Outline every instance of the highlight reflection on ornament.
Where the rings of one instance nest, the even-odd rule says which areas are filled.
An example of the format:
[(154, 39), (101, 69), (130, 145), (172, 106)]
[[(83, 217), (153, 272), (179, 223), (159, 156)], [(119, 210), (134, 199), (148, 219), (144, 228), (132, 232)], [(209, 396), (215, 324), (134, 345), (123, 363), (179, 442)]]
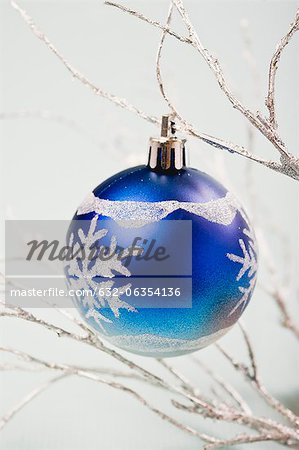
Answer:
[[(74, 258), (66, 269), (68, 282), (72, 287), (93, 290), (94, 296), (77, 296), (75, 304), (85, 321), (111, 343), (126, 350), (144, 355), (164, 357), (185, 354), (207, 346), (226, 333), (240, 317), (250, 299), (256, 283), (257, 267), (257, 253), (254, 233), (242, 208), (234, 197), (218, 182), (203, 172), (185, 166), (185, 141), (169, 135), (167, 130), (167, 135), (151, 141), (150, 147), (149, 164), (128, 169), (113, 176), (99, 185), (79, 207), (69, 230), (69, 245), (73, 245), (74, 253), (80, 248), (95, 245), (106, 249), (106, 260), (86, 261)], [(161, 273), (139, 274), (142, 246), (132, 246), (133, 238), (146, 233), (146, 239), (167, 242), (168, 248), (175, 249), (178, 272), (164, 273), (160, 264)], [(178, 226), (183, 222), (192, 224), (190, 231), (190, 271), (183, 274), (183, 267), (187, 267), (188, 252), (184, 241), (187, 230), (180, 234)], [(171, 299), (160, 295), (169, 288), (178, 289), (177, 284), (184, 294)], [(160, 291), (157, 307), (153, 304), (152, 287), (159, 285)], [(129, 265), (124, 264), (129, 254), (133, 262)], [(189, 300), (190, 304), (178, 303)]]

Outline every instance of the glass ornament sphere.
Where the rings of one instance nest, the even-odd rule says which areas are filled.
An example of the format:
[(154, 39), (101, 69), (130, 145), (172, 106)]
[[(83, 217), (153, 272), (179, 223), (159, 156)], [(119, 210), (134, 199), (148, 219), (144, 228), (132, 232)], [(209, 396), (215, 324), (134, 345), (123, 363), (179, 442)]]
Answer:
[[(99, 262), (97, 258), (87, 262), (75, 257), (65, 268), (69, 287), (75, 290), (74, 302), (84, 321), (102, 337), (112, 344), (127, 351), (146, 356), (163, 357), (183, 355), (200, 349), (214, 342), (230, 330), (240, 317), (249, 303), (256, 283), (257, 271), (257, 252), (254, 232), (242, 207), (230, 192), (212, 177), (196, 169), (185, 167), (184, 142), (175, 139), (152, 143), (148, 165), (142, 165), (124, 170), (109, 178), (94, 189), (79, 207), (71, 223), (67, 237), (74, 250), (97, 243), (97, 251), (105, 250), (104, 254), (115, 256)], [(176, 254), (173, 262), (165, 269), (166, 261), (155, 261), (149, 270), (137, 250), (146, 251), (144, 242), (140, 238), (134, 247), (132, 243), (136, 237), (143, 238), (145, 233), (147, 243), (167, 242), (169, 254)], [(116, 258), (117, 250), (125, 252), (133, 248), (138, 253), (130, 254), (130, 265), (125, 265), (123, 260)], [(180, 297), (173, 295), (177, 286), (183, 291), (188, 284), (189, 291)], [(163, 296), (165, 286), (173, 288), (171, 296)], [(82, 295), (82, 289), (92, 290), (92, 295)], [(158, 285), (161, 294), (152, 295)]]

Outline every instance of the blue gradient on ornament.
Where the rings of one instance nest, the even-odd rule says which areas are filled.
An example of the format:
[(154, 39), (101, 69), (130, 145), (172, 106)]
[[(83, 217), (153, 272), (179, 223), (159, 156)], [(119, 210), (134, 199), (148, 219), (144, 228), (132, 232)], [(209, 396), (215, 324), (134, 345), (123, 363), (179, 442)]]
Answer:
[[(121, 309), (119, 318), (116, 318), (110, 308), (106, 307), (99, 309), (102, 314), (113, 322), (104, 324), (105, 334), (92, 318), (86, 319), (87, 310), (78, 299), (76, 305), (82, 316), (90, 326), (109, 341), (129, 351), (148, 356), (175, 356), (191, 352), (206, 345), (205, 340), (210, 343), (226, 332), (239, 319), (244, 309), (242, 305), (230, 314), (242, 297), (239, 287), (248, 287), (249, 279), (246, 273), (238, 282), (236, 279), (241, 266), (227, 257), (228, 253), (243, 256), (238, 240), (242, 239), (248, 246), (248, 237), (242, 233), (248, 225), (238, 210), (230, 226), (219, 224), (180, 209), (173, 212), (161, 220), (192, 220), (192, 308), (140, 308), (137, 313)], [(153, 171), (146, 166), (139, 166), (119, 173), (100, 184), (93, 192), (97, 198), (115, 201), (131, 201), (154, 202), (173, 200), (184, 202), (204, 203), (225, 197), (227, 190), (219, 183), (208, 175), (195, 169), (187, 168), (167, 175)], [(152, 349), (138, 338), (142, 335), (160, 337), (158, 350), (154, 344)], [(122, 236), (117, 236), (118, 243), (122, 248), (132, 244), (125, 228)], [(130, 277), (114, 277), (115, 286), (131, 283)], [(75, 215), (74, 219), (90, 220), (97, 214), (92, 212), (84, 215)], [(106, 220), (105, 228), (110, 221), (112, 231), (114, 220), (105, 216), (99, 216), (97, 230), (102, 220)], [(136, 344), (132, 338), (129, 346), (123, 345), (121, 337), (128, 337), (136, 336)], [(176, 344), (172, 350), (167, 343), (169, 339), (182, 340), (183, 345)], [(185, 340), (199, 342), (189, 348)], [(130, 303), (130, 298), (122, 294), (121, 299)], [(138, 227), (134, 231), (138, 236)], [(166, 339), (165, 348), (162, 340)]]

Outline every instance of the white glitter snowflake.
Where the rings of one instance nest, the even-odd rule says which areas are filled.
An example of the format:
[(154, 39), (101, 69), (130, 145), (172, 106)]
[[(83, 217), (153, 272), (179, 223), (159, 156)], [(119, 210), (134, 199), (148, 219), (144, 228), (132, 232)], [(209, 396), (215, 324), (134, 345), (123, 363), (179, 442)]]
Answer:
[[(129, 247), (117, 253), (117, 241), (115, 236), (112, 236), (109, 247), (97, 245), (98, 241), (107, 235), (108, 229), (101, 229), (96, 231), (98, 217), (97, 215), (91, 220), (89, 229), (86, 235), (82, 229), (78, 229), (78, 234), (79, 240), (74, 243), (74, 233), (70, 235), (69, 246), (72, 250), (74, 256), (67, 267), (68, 271), (68, 282), (72, 289), (77, 290), (83, 293), (78, 298), (84, 307), (87, 307), (86, 318), (93, 318), (98, 325), (104, 330), (102, 322), (110, 323), (113, 322), (98, 311), (107, 305), (111, 310), (117, 319), (120, 315), (120, 309), (125, 309), (132, 312), (138, 312), (135, 308), (124, 301), (120, 298), (131, 285), (130, 283), (117, 288), (117, 295), (107, 295), (112, 292), (114, 283), (111, 279), (100, 283), (95, 280), (96, 277), (112, 278), (118, 273), (127, 276), (131, 275), (130, 271), (123, 265), (122, 260), (131, 255), (139, 255), (142, 249)], [(105, 259), (96, 257), (91, 260), (86, 256), (94, 247), (100, 252), (105, 252)], [(82, 248), (85, 252), (84, 258), (82, 257)]]
[(243, 239), (239, 239), (240, 248), (241, 248), (243, 255), (241, 256), (229, 253), (227, 253), (227, 257), (232, 261), (241, 264), (240, 270), (236, 278), (237, 281), (240, 281), (246, 273), (249, 279), (249, 283), (247, 287), (240, 286), (239, 291), (243, 294), (241, 298), (232, 310), (228, 316), (232, 315), (241, 305), (243, 311), (246, 306), (249, 299), (254, 289), (256, 283), (257, 275), (257, 253), (256, 242), (255, 237), (252, 231), (245, 228), (243, 232), (249, 239), (247, 246), (247, 248)]

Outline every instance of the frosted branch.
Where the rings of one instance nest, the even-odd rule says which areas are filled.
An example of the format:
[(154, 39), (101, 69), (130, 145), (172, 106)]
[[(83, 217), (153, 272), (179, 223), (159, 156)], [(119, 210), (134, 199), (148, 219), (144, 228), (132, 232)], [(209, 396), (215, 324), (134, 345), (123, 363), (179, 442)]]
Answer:
[[(287, 150), (282, 140), (278, 135), (275, 129), (269, 121), (261, 116), (259, 112), (255, 113), (251, 111), (248, 107), (244, 106), (229, 87), (218, 59), (213, 56), (203, 44), (199, 38), (185, 8), (182, 0), (172, 0), (186, 26), (188, 33), (188, 38), (177, 33), (170, 28), (168, 22), (165, 26), (159, 22), (148, 18), (139, 12), (114, 2), (106, 1), (105, 3), (144, 21), (162, 30), (163, 34), (169, 34), (181, 42), (192, 46), (201, 56), (207, 64), (214, 75), (219, 86), (230, 102), (234, 109), (238, 110), (250, 123), (254, 127), (261, 132), (280, 154), (280, 163), (265, 160), (254, 155), (250, 151), (243, 147), (233, 143), (222, 140), (198, 131), (190, 124), (178, 114), (177, 115), (181, 123), (181, 129), (187, 133), (202, 140), (208, 144), (220, 149), (226, 150), (238, 154), (278, 172), (282, 173), (299, 181), (299, 159)], [(169, 100), (164, 90), (163, 96), (171, 110), (175, 110), (174, 105)], [(162, 37), (160, 52), (163, 45), (164, 38)], [(162, 91), (163, 85), (159, 87)]]
[[(249, 434), (242, 435), (242, 442), (264, 441), (266, 434), (267, 439), (282, 443), (299, 443), (299, 435), (296, 429), (298, 419), (293, 420), (293, 416), (277, 400), (272, 398), (263, 387), (257, 376), (256, 363), (252, 348), (245, 331), (243, 330), (244, 339), (248, 348), (250, 359), (250, 368), (234, 361), (232, 357), (223, 351), (236, 369), (247, 376), (251, 382), (256, 384), (257, 391), (268, 403), (275, 410), (283, 414), (296, 428), (289, 427), (273, 420), (253, 416), (231, 389), (228, 388), (226, 383), (215, 379), (236, 401), (234, 406), (223, 402), (219, 403), (216, 399), (210, 400), (202, 397), (197, 386), (189, 383), (185, 376), (163, 361), (159, 361), (179, 383), (179, 386), (168, 382), (124, 357), (119, 353), (105, 346), (92, 331), (82, 336), (75, 334), (36, 317), (21, 308), (6, 308), (0, 315), (1, 317), (13, 317), (38, 324), (62, 337), (67, 337), (89, 345), (96, 349), (108, 354), (131, 370), (133, 376), (141, 376), (141, 381), (163, 389), (170, 394), (176, 394), (188, 403), (184, 404), (174, 399), (170, 399), (174, 407), (189, 412), (199, 414), (203, 417), (233, 423), (238, 423), (258, 432), (257, 437)], [(15, 349), (1, 349), (7, 351), (29, 364), (40, 365), (50, 370), (57, 370), (69, 375), (75, 375), (90, 379), (127, 393), (163, 419), (185, 432), (199, 438), (205, 442), (214, 446), (213, 448), (221, 447), (223, 442), (232, 442), (240, 443), (240, 435), (228, 441), (209, 436), (179, 422), (171, 416), (166, 414), (151, 404), (137, 392), (120, 383), (103, 378), (98, 375), (102, 373), (98, 368), (91, 369), (78, 366), (46, 361)], [(122, 376), (121, 372), (108, 370), (105, 374), (111, 377)], [(32, 394), (32, 400), (39, 393), (39, 389)], [(82, 324), (82, 330), (85, 331), (85, 325)], [(29, 402), (23, 401), (25, 405)]]
[[(298, 180), (299, 178), (299, 160), (293, 155), (287, 152), (284, 145), (273, 128), (269, 126), (268, 122), (258, 114), (254, 115), (250, 110), (246, 108), (236, 99), (228, 88), (223, 75), (222, 70), (217, 59), (213, 58), (201, 43), (196, 34), (184, 7), (182, 1), (176, 0), (174, 3), (181, 15), (189, 31), (189, 38), (185, 38), (170, 30), (167, 26), (165, 27), (158, 22), (148, 19), (147, 22), (159, 28), (183, 42), (192, 45), (204, 58), (215, 75), (219, 85), (235, 108), (239, 110), (255, 127), (261, 131), (280, 153), (281, 159), (280, 163), (265, 160), (252, 154), (249, 150), (239, 145), (206, 134), (198, 131), (181, 117), (181, 129), (187, 133), (202, 140), (213, 147), (235, 153), (261, 164), (273, 170), (284, 174)], [(42, 41), (48, 48), (63, 64), (73, 77), (77, 79), (91, 90), (94, 94), (102, 97), (150, 122), (157, 125), (161, 123), (158, 118), (147, 114), (127, 101), (103, 90), (97, 86), (69, 63), (66, 59), (51, 42), (48, 38), (37, 26), (28, 13), (12, 0), (11, 4), (21, 16), (36, 37)], [(133, 15), (145, 21), (145, 16), (130, 9), (111, 2), (106, 3), (112, 6), (116, 6), (120, 9)]]
[(162, 419), (168, 422), (182, 431), (186, 432), (203, 440), (212, 443), (217, 441), (214, 438), (202, 433), (200, 433), (196, 430), (179, 422), (172, 417), (152, 405), (141, 395), (136, 391), (118, 382), (113, 381), (100, 377), (96, 374), (74, 366), (70, 365), (46, 361), (40, 358), (35, 357), (27, 353), (13, 349), (7, 348), (0, 348), (0, 351), (10, 353), (27, 362), (32, 362), (35, 364), (39, 364), (47, 368), (63, 372), (60, 376), (52, 379), (33, 391), (27, 396), (16, 406), (0, 420), (0, 429), (22, 408), (38, 395), (49, 387), (52, 383), (57, 381), (63, 377), (71, 375), (76, 375), (80, 377), (85, 378), (121, 391), (128, 394), (134, 398), (145, 407), (155, 413)]
[(116, 105), (127, 110), (148, 121), (155, 124), (159, 124), (159, 120), (157, 118), (148, 115), (138, 108), (131, 104), (126, 100), (103, 90), (97, 86), (77, 69), (71, 65), (68, 61), (52, 43), (45, 34), (41, 31), (27, 12), (19, 6), (16, 2), (12, 0), (11, 3), (12, 7), (17, 11), (36, 37), (42, 41), (47, 47), (62, 63), (75, 79), (76, 79), (91, 90), (96, 95), (102, 97), (110, 101)]
[(162, 51), (164, 43), (171, 20), (173, 11), (173, 5), (171, 1), (166, 21), (166, 26), (163, 31), (159, 45), (157, 54), (156, 63), (156, 76), (160, 91), (162, 96), (166, 102), (170, 110), (173, 114), (174, 116), (179, 117), (178, 113), (177, 112), (171, 102), (165, 90), (161, 72), (160, 62), (161, 62)]
[(137, 11), (127, 7), (124, 5), (114, 2), (108, 1), (103, 2), (108, 6), (112, 6), (124, 12), (126, 12), (155, 27), (160, 29), (179, 40), (179, 41), (190, 44), (192, 43), (191, 39), (188, 38), (181, 35), (177, 33), (169, 27), (169, 24), (165, 26), (160, 22), (158, 21), (153, 20), (147, 17), (141, 13)]
[(282, 38), (278, 44), (274, 53), (271, 59), (269, 70), (268, 81), (268, 94), (265, 103), (268, 109), (269, 113), (269, 121), (271, 126), (275, 129), (277, 128), (276, 114), (275, 101), (275, 91), (276, 75), (280, 59), (284, 49), (290, 41), (292, 37), (299, 29), (299, 10), (298, 10), (294, 21), (291, 25), (287, 33)]
[(254, 351), (249, 338), (248, 334), (245, 329), (243, 325), (240, 325), (245, 344), (246, 344), (250, 362), (250, 367), (249, 367), (238, 361), (225, 350), (224, 350), (222, 346), (216, 343), (216, 346), (235, 369), (243, 375), (251, 384), (257, 392), (268, 404), (272, 408), (289, 420), (289, 422), (297, 428), (299, 427), (299, 419), (291, 410), (287, 408), (267, 391), (257, 371), (257, 366), (255, 358)]
[(3, 416), (0, 419), (0, 432), (8, 422), (19, 412), (28, 404), (38, 396), (45, 391), (52, 385), (58, 381), (59, 381), (67, 376), (67, 374), (61, 374), (63, 375), (56, 376), (53, 378), (44, 383), (33, 390), (28, 394), (19, 402), (13, 407)]
[[(270, 287), (264, 285), (264, 289), (267, 293), (275, 302), (281, 314), (281, 319), (282, 325), (286, 328), (299, 340), (299, 326), (295, 319), (292, 316), (287, 305), (287, 297), (285, 289), (283, 289), (282, 285), (283, 283), (279, 276), (278, 268), (276, 266), (274, 262), (274, 258), (271, 251), (270, 247), (268, 243), (266, 234), (261, 232), (259, 237), (260, 245), (262, 251), (265, 259), (265, 263), (267, 267), (271, 280)], [(284, 239), (283, 241), (283, 245), (287, 245)]]
[(251, 409), (247, 403), (237, 390), (229, 383), (203, 363), (196, 358), (191, 359), (208, 374), (215, 383), (221, 387), (236, 404), (245, 414), (252, 415)]

